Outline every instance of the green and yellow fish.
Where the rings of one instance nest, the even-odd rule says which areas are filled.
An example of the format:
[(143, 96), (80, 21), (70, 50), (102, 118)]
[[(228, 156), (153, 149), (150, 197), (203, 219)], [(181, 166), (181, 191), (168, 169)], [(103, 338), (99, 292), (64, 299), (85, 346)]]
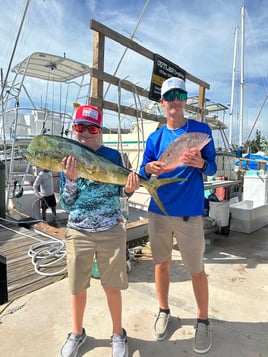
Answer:
[[(77, 163), (78, 175), (83, 178), (90, 179), (94, 181), (124, 186), (127, 182), (127, 180), (130, 170), (124, 167), (120, 166), (98, 154), (86, 146), (74, 140), (52, 135), (40, 135), (33, 138), (30, 143), (25, 154), (26, 158), (31, 164), (50, 171), (58, 172), (62, 172), (62, 158), (69, 156), (75, 156)], [(157, 190), (160, 186), (184, 180), (180, 178), (172, 178), (160, 179), (152, 178), (148, 180), (140, 176), (140, 184), (145, 187), (158, 205), (161, 210), (166, 214), (166, 211), (158, 197)]]

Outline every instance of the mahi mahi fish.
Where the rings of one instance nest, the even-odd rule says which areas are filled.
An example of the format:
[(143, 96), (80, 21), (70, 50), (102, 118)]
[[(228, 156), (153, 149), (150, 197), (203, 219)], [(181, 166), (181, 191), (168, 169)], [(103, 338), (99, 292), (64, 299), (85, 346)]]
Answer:
[[(62, 172), (62, 158), (69, 156), (75, 156), (77, 163), (78, 175), (83, 178), (90, 179), (94, 181), (99, 182), (120, 185), (124, 186), (127, 182), (128, 175), (131, 171), (124, 167), (120, 166), (98, 154), (86, 146), (76, 141), (58, 136), (52, 135), (38, 135), (31, 140), (25, 154), (26, 158), (31, 164), (50, 171), (58, 172)], [(166, 212), (157, 194), (157, 189), (163, 185), (185, 180), (181, 178), (171, 179), (172, 178), (158, 179), (152, 178), (148, 180), (139, 175), (141, 185), (144, 186), (156, 202), (161, 210), (166, 214)]]
[(196, 133), (187, 133), (180, 136), (173, 141), (165, 150), (158, 160), (166, 164), (165, 169), (166, 172), (173, 170), (177, 167), (183, 164), (182, 155), (185, 152), (189, 151), (190, 149), (194, 149), (201, 150), (205, 145), (211, 141), (211, 139), (208, 134), (195, 132)]

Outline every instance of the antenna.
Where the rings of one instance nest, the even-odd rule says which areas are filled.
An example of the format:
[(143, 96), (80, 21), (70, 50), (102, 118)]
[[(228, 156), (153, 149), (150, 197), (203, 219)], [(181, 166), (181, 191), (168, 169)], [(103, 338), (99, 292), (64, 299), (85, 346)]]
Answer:
[[(150, 0), (147, 0), (145, 5), (140, 16), (134, 29), (130, 37), (131, 41), (134, 38), (135, 34), (143, 16), (148, 5)], [(122, 56), (121, 57), (117, 66), (113, 74), (115, 76), (117, 73), (125, 55), (128, 49), (129, 48), (125, 48), (125, 49)], [(105, 98), (110, 88), (111, 84), (109, 84), (106, 90), (103, 98)]]

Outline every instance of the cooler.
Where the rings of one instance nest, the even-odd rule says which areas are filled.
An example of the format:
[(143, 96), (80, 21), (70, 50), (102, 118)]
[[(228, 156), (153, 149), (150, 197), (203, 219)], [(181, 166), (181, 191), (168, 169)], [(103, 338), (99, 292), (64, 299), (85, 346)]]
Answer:
[(263, 204), (268, 203), (268, 176), (266, 175), (245, 175), (244, 177), (243, 194), (243, 201), (251, 201), (258, 202)]

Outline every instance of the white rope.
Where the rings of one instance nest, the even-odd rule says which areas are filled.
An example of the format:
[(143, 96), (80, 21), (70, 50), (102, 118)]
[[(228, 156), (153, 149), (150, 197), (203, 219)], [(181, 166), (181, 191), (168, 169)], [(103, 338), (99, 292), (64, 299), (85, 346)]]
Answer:
[(53, 241), (54, 242), (46, 242), (36, 243), (30, 246), (28, 253), (29, 256), (32, 257), (32, 263), (34, 266), (35, 272), (40, 275), (47, 276), (54, 276), (64, 274), (67, 270), (66, 264), (62, 269), (56, 271), (50, 272), (45, 272), (44, 269), (47, 268), (51, 268), (65, 258), (66, 256), (65, 244), (64, 241), (58, 240), (57, 242)]

